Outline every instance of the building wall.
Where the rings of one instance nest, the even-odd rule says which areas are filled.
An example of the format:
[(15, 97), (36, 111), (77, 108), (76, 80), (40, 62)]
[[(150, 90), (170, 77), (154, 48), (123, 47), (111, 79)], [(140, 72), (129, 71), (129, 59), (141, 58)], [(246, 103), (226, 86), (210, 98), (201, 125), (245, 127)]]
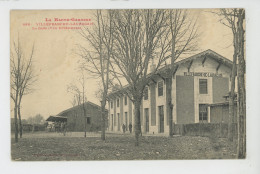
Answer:
[[(115, 120), (114, 121), (115, 117), (115, 100), (111, 98), (109, 101), (109, 105), (108, 103), (109, 107), (109, 115), (110, 119), (109, 117), (110, 123), (110, 125), (109, 130), (114, 131), (115, 122), (114, 124)], [(113, 103), (112, 106), (113, 105), (111, 108), (111, 102)]]
[[(199, 104), (212, 104), (217, 102), (224, 101), (223, 96), (227, 94), (230, 88), (230, 77), (231, 69), (224, 65), (222, 65), (217, 69), (219, 62), (207, 56), (203, 64), (204, 56), (193, 60), (191, 65), (189, 61), (180, 65), (173, 78), (172, 83), (172, 87), (173, 117), (173, 123), (199, 123)], [(149, 85), (148, 96), (148, 100), (143, 100), (141, 106), (141, 128), (143, 133), (146, 133), (145, 128), (146, 119), (145, 116), (145, 108), (149, 109), (149, 132), (146, 132), (151, 134), (160, 132), (160, 127), (159, 106), (163, 106), (164, 118), (164, 133), (168, 135), (169, 129), (169, 119), (167, 113), (166, 94), (166, 87), (165, 80), (158, 76), (153, 78), (153, 81)], [(133, 128), (134, 131), (134, 107), (133, 103), (129, 99), (128, 106), (123, 106), (122, 109), (116, 108), (115, 113), (128, 113), (128, 123), (132, 122)], [(207, 79), (207, 94), (199, 94), (199, 79)], [(158, 96), (158, 82), (163, 81), (163, 96)], [(207, 74), (202, 76), (193, 75), (189, 76), (186, 73), (189, 72)], [(222, 77), (213, 77), (208, 73), (222, 74)], [(211, 122), (211, 112), (209, 106), (208, 113), (208, 121)], [(124, 115), (122, 118), (123, 123), (126, 123)]]
[(120, 111), (120, 122), (119, 127), (120, 125), (120, 130), (122, 130), (122, 126), (124, 122), (124, 118), (123, 120), (124, 114), (124, 108), (123, 101), (123, 97), (122, 95), (119, 99), (120, 103), (120, 107), (119, 105)]
[[(123, 131), (122, 128), (123, 123), (126, 127), (126, 131), (129, 131), (129, 126), (130, 122), (133, 126), (134, 122), (133, 124), (134, 121), (133, 114), (134, 109), (133, 111), (133, 104), (132, 102), (127, 95), (124, 95), (120, 97), (120, 102), (121, 100), (120, 105), (121, 105), (120, 109), (121, 121), (121, 125), (120, 129), (121, 133)], [(127, 104), (125, 106), (125, 99), (127, 100)], [(126, 118), (126, 114), (127, 112), (127, 116)]]
[[(211, 104), (213, 102), (212, 83), (212, 78), (210, 77), (194, 77), (194, 101), (195, 119), (195, 123), (198, 123), (199, 121), (199, 104)], [(208, 93), (206, 94), (200, 94), (199, 91), (199, 80), (201, 79), (207, 79), (207, 85)], [(208, 120), (210, 120), (210, 116), (208, 114)]]
[[(226, 104), (224, 105), (220, 105), (210, 106), (211, 109), (210, 110), (211, 114), (210, 112), (211, 118), (211, 123), (228, 123), (229, 121), (229, 108), (228, 110), (229, 106)], [(237, 108), (235, 104), (234, 106), (234, 115), (238, 114), (237, 113)], [(237, 121), (236, 116), (234, 119), (234, 123), (238, 122)]]
[[(226, 65), (221, 65), (218, 70), (218, 72), (216, 69), (218, 65), (218, 62), (208, 57), (204, 63), (203, 65), (202, 62), (204, 58), (204, 57), (202, 57), (194, 60), (190, 68), (190, 72), (213, 73), (223, 74), (222, 75), (222, 77), (207, 77), (193, 76), (194, 78), (194, 111), (195, 123), (199, 123), (199, 104), (210, 104), (221, 101), (225, 101), (224, 100), (223, 96), (227, 94), (230, 88), (230, 84), (229, 86), (230, 81), (230, 77), (231, 69), (225, 66)], [(176, 72), (175, 76), (173, 80), (173, 102), (174, 106), (173, 111), (173, 122), (178, 123), (177, 115), (177, 110), (178, 104), (176, 100), (177, 98), (176, 93), (176, 76), (184, 76), (185, 71), (187, 74), (188, 70), (188, 68), (190, 61), (179, 66), (178, 70)], [(207, 82), (208, 94), (199, 94), (199, 79), (207, 79)], [(210, 109), (208, 112), (208, 120), (210, 123)], [(217, 84), (216, 85), (217, 81), (221, 82)], [(214, 83), (213, 81), (214, 78)], [(189, 122), (192, 123), (194, 122)]]
[(176, 99), (177, 103), (176, 108), (177, 106), (177, 123), (184, 124), (189, 123), (193, 123), (195, 122), (194, 113), (194, 77), (190, 76), (176, 76), (176, 84), (177, 82), (176, 91)]
[(176, 89), (177, 91), (176, 86), (176, 76), (175, 74), (172, 80), (172, 97), (173, 111), (172, 110), (173, 118), (173, 123), (177, 123), (177, 108), (176, 110), (177, 106), (176, 107), (177, 100), (177, 96)]
[(150, 101), (151, 101), (150, 99), (151, 95), (150, 90), (151, 90), (149, 86), (147, 86), (148, 90), (148, 100), (143, 100), (142, 105), (142, 113), (143, 121), (142, 128), (142, 132), (146, 132), (146, 123), (147, 119), (146, 121), (145, 111), (146, 107), (149, 111), (148, 113), (149, 115), (149, 129), (151, 126), (151, 110), (150, 103), (151, 105)]
[(134, 133), (135, 121), (135, 107), (133, 102), (131, 102), (132, 106), (132, 117), (133, 115), (132, 120), (133, 131)]
[(113, 131), (116, 131), (117, 129), (117, 124), (118, 126), (117, 122), (118, 118), (117, 120), (117, 109), (116, 109), (117, 107), (116, 103), (116, 99), (113, 100), (114, 104), (113, 108), (114, 112), (113, 117), (114, 115), (113, 121), (114, 119), (114, 124)]
[[(123, 123), (126, 127), (126, 130), (128, 130), (129, 120), (129, 101), (127, 95), (124, 95), (123, 98), (122, 102), (123, 101), (122, 105), (123, 103), (123, 112), (122, 110), (123, 114), (123, 122), (122, 125)], [(126, 106), (125, 104), (125, 99), (127, 102)], [(126, 114), (124, 113), (127, 113), (127, 117), (126, 119)]]
[[(211, 118), (211, 123), (228, 123), (229, 121), (229, 105), (225, 104), (226, 105), (218, 105), (210, 106), (211, 109), (210, 110), (211, 114), (210, 112)], [(234, 106), (234, 115), (238, 114), (237, 113), (237, 108), (235, 104)], [(238, 122), (237, 121), (236, 116), (234, 119), (234, 123)]]
[[(73, 108), (70, 110), (61, 114), (60, 116), (64, 116), (67, 117), (67, 124), (68, 128), (72, 131), (84, 131), (85, 123), (85, 119), (84, 114), (83, 107), (79, 106), (73, 109)], [(85, 104), (86, 112), (86, 117), (89, 117), (90, 119), (90, 124), (87, 124), (86, 128), (88, 132), (89, 131), (96, 131), (101, 130), (101, 112), (100, 107), (94, 106), (89, 104)]]
[[(160, 133), (160, 125), (161, 127), (160, 123), (159, 110), (159, 106), (163, 106), (164, 120), (164, 125), (163, 123), (164, 129), (164, 133), (167, 133), (168, 132), (168, 128), (166, 124), (167, 124), (166, 121), (167, 123), (166, 115), (167, 111), (166, 110), (166, 88), (165, 81), (163, 79), (159, 78), (156, 79), (157, 82), (155, 90), (157, 92), (155, 93), (156, 99), (156, 128), (155, 133)], [(163, 82), (163, 96), (158, 96), (158, 84), (159, 82)]]
[(157, 84), (154, 83), (150, 84), (150, 93), (149, 91), (150, 96), (149, 101), (150, 99), (150, 105), (151, 109), (149, 110), (151, 110), (150, 119), (151, 120), (150, 123), (150, 128), (151, 132), (154, 132), (156, 128), (156, 85)]
[(229, 91), (229, 79), (225, 77), (214, 77), (212, 78), (213, 96), (213, 103), (216, 103), (223, 102), (223, 96), (227, 95)]
[(145, 119), (143, 118), (144, 116), (143, 112), (144, 114), (143, 109), (144, 109), (143, 106), (143, 100), (142, 100), (140, 108), (140, 121), (141, 127), (141, 131), (144, 132), (144, 128), (143, 124), (144, 126), (144, 121), (143, 120)]
[(115, 113), (115, 122), (116, 122), (115, 126), (115, 130), (118, 131), (120, 130), (120, 105), (118, 108), (117, 102), (118, 104), (118, 99), (119, 99), (119, 103), (120, 101), (120, 100), (118, 97), (117, 99), (116, 97), (115, 104), (116, 104), (115, 107), (116, 112)]
[(128, 97), (128, 105), (129, 119), (129, 123), (133, 124), (133, 117), (132, 106), (132, 102)]
[[(119, 95), (117, 96), (112, 98), (111, 97), (109, 101), (110, 109), (110, 115), (109, 113), (110, 118), (108, 118), (112, 121), (110, 121), (110, 125), (109, 130), (114, 131), (122, 131), (122, 125), (125, 124), (126, 126), (125, 113), (126, 111), (128, 114), (128, 124), (131, 118), (129, 118), (129, 113), (130, 115), (132, 114), (129, 110), (131, 106), (129, 106), (130, 102), (130, 100), (129, 99), (126, 106), (124, 103), (124, 97), (123, 95), (119, 96)], [(113, 108), (111, 108), (111, 100), (113, 103)], [(119, 99), (119, 106), (117, 106), (117, 103)], [(113, 120), (113, 124), (112, 122)]]

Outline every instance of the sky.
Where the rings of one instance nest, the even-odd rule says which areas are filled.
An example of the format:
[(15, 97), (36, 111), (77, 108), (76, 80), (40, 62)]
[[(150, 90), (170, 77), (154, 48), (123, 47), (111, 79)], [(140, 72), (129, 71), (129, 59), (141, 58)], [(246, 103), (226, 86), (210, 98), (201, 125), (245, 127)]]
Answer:
[[(78, 68), (78, 61), (82, 59), (76, 54), (77, 43), (78, 44), (82, 43), (82, 40), (77, 31), (78, 30), (71, 30), (39, 29), (38, 27), (50, 19), (54, 22), (55, 18), (69, 18), (92, 19), (90, 21), (95, 23), (91, 14), (94, 11), (88, 10), (15, 10), (11, 11), (10, 26), (11, 27), (10, 32), (11, 50), (12, 48), (12, 42), (17, 40), (19, 34), (21, 44), (24, 50), (24, 55), (29, 55), (33, 42), (35, 45), (35, 52), (33, 65), (34, 71), (38, 76), (33, 88), (35, 89), (33, 93), (24, 96), (21, 107), (22, 117), (26, 119), (26, 118), (40, 114), (47, 118), (51, 115), (55, 115), (71, 107), (72, 94), (67, 92), (67, 86), (72, 83), (75, 83), (79, 77)], [(211, 13), (209, 9), (202, 10), (193, 10), (191, 13), (198, 16), (198, 22), (200, 37), (198, 41), (199, 48), (198, 52), (210, 49), (231, 60), (232, 58), (232, 34), (230, 30), (218, 22), (218, 17)], [(96, 96), (99, 80), (91, 78), (91, 74), (86, 74), (87, 80), (86, 84), (87, 100), (97, 104), (99, 104), (99, 100)], [(11, 106), (11, 116), (13, 116), (13, 111)], [(38, 29), (33, 29), (33, 27)]]

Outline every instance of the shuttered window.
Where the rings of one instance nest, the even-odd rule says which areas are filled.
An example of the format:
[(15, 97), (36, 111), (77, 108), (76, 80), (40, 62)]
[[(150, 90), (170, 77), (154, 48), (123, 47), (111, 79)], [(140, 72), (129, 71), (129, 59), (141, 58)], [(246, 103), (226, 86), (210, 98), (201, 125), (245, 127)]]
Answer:
[(119, 107), (119, 99), (117, 99), (117, 107)]
[(208, 94), (207, 85), (207, 79), (199, 79), (199, 93), (202, 94)]
[(127, 96), (124, 97), (125, 105), (127, 105)]
[(148, 100), (148, 88), (147, 86), (144, 90), (144, 100)]
[(112, 129), (113, 131), (114, 118), (113, 114), (111, 114), (111, 117), (112, 121), (111, 119), (112, 125)]
[(199, 104), (199, 122), (203, 122), (201, 123), (205, 122), (208, 122), (208, 109), (206, 104)]
[(87, 124), (91, 124), (91, 117), (87, 117)]
[(116, 122), (117, 123), (116, 115), (114, 115), (114, 126), (117, 126)]
[(158, 83), (158, 96), (163, 96), (163, 81), (159, 82)]

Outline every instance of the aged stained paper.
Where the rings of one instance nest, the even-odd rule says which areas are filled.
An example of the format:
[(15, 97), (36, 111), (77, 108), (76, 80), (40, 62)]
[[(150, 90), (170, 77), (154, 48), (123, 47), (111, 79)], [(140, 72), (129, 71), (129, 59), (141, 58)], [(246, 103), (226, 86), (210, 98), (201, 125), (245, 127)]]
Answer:
[[(11, 1), (4, 1), (5, 5), (0, 4), (2, 21), (1, 34), (1, 47), (4, 48), (1, 52), (2, 57), (1, 62), (1, 78), (6, 87), (1, 92), (1, 96), (6, 99), (1, 105), (1, 114), (4, 110), (1, 120), (4, 123), (9, 123), (9, 113), (13, 118), (13, 104), (9, 105), (8, 99), (10, 98), (9, 93), (9, 62), (9, 45), (12, 45), (12, 40), (10, 39), (11, 44), (9, 44), (9, 24), (12, 31), (11, 38), (19, 34), (21, 38), (25, 31), (33, 33), (31, 31), (9, 22), (9, 10), (18, 9), (45, 9), (55, 9), (64, 8), (68, 9), (81, 8), (137, 8), (177, 8), (192, 8), (239, 7), (245, 7), (247, 10), (247, 49), (247, 73), (250, 74), (247, 78), (247, 102), (249, 109), (247, 110), (249, 115), (247, 121), (248, 125), (247, 129), (248, 137), (247, 160), (211, 160), (159, 161), (148, 161), (135, 163), (137, 161), (107, 162), (102, 162), (102, 168), (93, 166), (98, 166), (100, 162), (84, 163), (84, 169), (82, 163), (70, 163), (70, 168), (63, 166), (66, 163), (43, 163), (47, 167), (42, 171), (42, 163), (24, 163), (20, 165), (16, 162), (5, 162), (12, 158), (9, 154), (10, 150), (9, 134), (10, 130), (9, 124), (3, 124), (1, 127), (1, 133), (3, 138), (7, 138), (4, 144), (9, 144), (6, 146), (2, 146), (3, 158), (7, 158), (2, 161), (3, 167), (2, 171), (26, 173), (37, 172), (62, 172), (67, 173), (81, 169), (85, 171), (107, 172), (111, 170), (114, 173), (139, 173), (145, 169), (148, 173), (175, 171), (185, 173), (230, 173), (245, 172), (258, 173), (259, 169), (257, 162), (260, 158), (255, 154), (258, 154), (259, 141), (254, 138), (259, 131), (257, 131), (257, 114), (260, 110), (257, 110), (257, 99), (253, 99), (258, 95), (257, 87), (260, 83), (255, 80), (258, 73), (257, 67), (259, 62), (255, 59), (257, 56), (257, 28), (259, 28), (259, 24), (256, 19), (259, 14), (258, 2), (254, 1), (243, 3), (243, 1), (237, 1), (233, 3), (219, 0), (218, 2), (190, 1), (188, 3), (185, 1), (173, 1), (165, 3), (165, 1), (158, 3), (152, 2), (140, 4), (135, 2), (131, 4), (129, 0), (122, 3), (120, 1), (114, 2), (112, 6), (106, 2), (94, 5), (88, 1), (78, 3), (74, 2), (51, 3), (45, 3), (37, 1), (28, 3), (23, 1), (15, 4)], [(31, 116), (35, 116), (37, 113), (41, 113), (46, 120), (51, 115), (55, 115), (71, 107), (71, 97), (67, 96), (66, 102), (58, 99), (66, 98), (66, 85), (74, 80), (69, 80), (65, 83), (58, 83), (58, 81), (65, 81), (63, 77), (58, 80), (48, 80), (49, 77), (54, 76), (52, 72), (44, 78), (42, 83), (38, 82), (34, 85), (37, 90), (33, 93), (24, 97), (22, 110), (26, 110), (26, 112), (22, 111), (22, 118), (26, 119)], [(231, 35), (229, 32), (224, 32), (225, 37), (220, 36), (222, 30), (215, 24), (210, 23), (207, 27), (203, 25), (202, 30), (206, 37), (202, 39), (206, 46), (201, 52), (209, 48), (227, 58), (232, 59), (232, 51), (224, 51), (230, 44), (230, 38), (226, 44), (225, 38)], [(59, 153), (59, 155), (50, 151), (46, 150), (41, 156), (36, 158), (43, 160), (43, 155), (52, 154), (52, 159), (61, 160), (61, 155), (70, 156), (75, 160), (77, 153)], [(41, 38), (40, 42), (35, 43), (35, 45), (51, 39), (47, 37), (43, 39), (39, 36), (45, 32), (37, 33), (30, 43), (22, 44), (30, 49), (37, 37)], [(46, 56), (37, 59), (38, 65), (44, 63), (56, 60), (55, 58), (49, 59), (50, 56)], [(45, 44), (39, 46), (36, 51), (41, 51), (41, 47), (43, 48), (48, 46)], [(45, 92), (56, 86), (60, 86), (55, 89), (55, 92)], [(36, 146), (27, 146), (27, 149), (37, 149)], [(60, 92), (59, 97), (54, 97), (62, 88), (64, 92)], [(66, 54), (68, 53), (54, 52), (54, 47), (52, 54)], [(19, 32), (14, 30), (13, 26), (19, 28)], [(24, 160), (24, 158), (17, 157), (16, 160)], [(56, 104), (50, 105), (55, 98)], [(33, 154), (40, 156), (40, 152), (32, 153)], [(33, 15), (26, 15), (30, 18), (34, 19)], [(39, 67), (50, 67), (44, 64)], [(215, 43), (210, 47), (211, 40)], [(44, 17), (42, 17), (39, 22), (44, 21)], [(219, 42), (213, 41), (219, 37)], [(52, 42), (59, 39), (53, 38)], [(95, 100), (95, 95), (90, 100)], [(94, 103), (99, 104), (99, 99)], [(83, 133), (78, 136), (83, 138)], [(76, 53), (73, 51), (67, 51), (70, 53)], [(26, 167), (30, 164), (30, 170)], [(72, 74), (66, 73), (67, 77)], [(29, 157), (28, 151), (25, 156)], [(48, 137), (49, 141), (54, 139)], [(44, 55), (42, 52), (37, 55)], [(52, 12), (57, 14), (57, 10)], [(39, 91), (39, 89), (49, 89)], [(27, 138), (25, 133), (23, 138)], [(61, 45), (66, 43), (59, 42)], [(43, 10), (34, 10), (39, 12)], [(17, 14), (15, 18), (21, 15)], [(208, 33), (209, 29), (213, 30)], [(56, 65), (53, 61), (52, 65)], [(57, 65), (54, 69), (58, 69)], [(27, 17), (23, 16), (24, 20)], [(44, 88), (39, 87), (44, 85)], [(57, 158), (53, 157), (56, 154)], [(75, 69), (77, 67), (75, 62)], [(64, 70), (67, 68), (60, 68)]]
[[(102, 160), (140, 160), (211, 159), (237, 159), (235, 145), (227, 141), (228, 111), (228, 101), (227, 97), (230, 90), (230, 76), (232, 68), (233, 51), (232, 42), (232, 31), (219, 22), (219, 16), (215, 13), (220, 9), (186, 9), (187, 14), (189, 14), (187, 22), (191, 21), (191, 25), (187, 29), (187, 34), (196, 22), (198, 36), (195, 43), (196, 49), (188, 51), (177, 60), (173, 75), (172, 90), (174, 135), (173, 139), (168, 139), (169, 129), (169, 119), (168, 114), (166, 82), (167, 75), (164, 71), (164, 66), (169, 64), (168, 60), (161, 64), (158, 71), (146, 86), (140, 109), (140, 147), (135, 147), (135, 106), (132, 99), (133, 92), (130, 96), (124, 93), (129, 81), (122, 79), (122, 87), (117, 89), (110, 86), (106, 108), (106, 144), (100, 140), (101, 123), (100, 119), (102, 80), (99, 76), (93, 76), (90, 71), (82, 72), (79, 67), (86, 67), (91, 66), (91, 61), (86, 62), (80, 48), (88, 51), (85, 57), (95, 51), (88, 40), (82, 36), (82, 31), (86, 32), (95, 30), (98, 25), (97, 16), (97, 10), (10, 10), (10, 48), (14, 58), (20, 48), (25, 63), (33, 56), (31, 69), (35, 78), (28, 91), (22, 98), (20, 109), (23, 123), (23, 138), (18, 140), (18, 144), (14, 144), (15, 130), (14, 122), (15, 104), (11, 99), (11, 152), (12, 160), (17, 161)], [(122, 54), (122, 61), (125, 55), (121, 49), (134, 44), (129, 33), (133, 32), (135, 26), (133, 21), (132, 29), (127, 28), (128, 24), (122, 9), (117, 11), (122, 17), (122, 21), (114, 16), (113, 20), (120, 22), (126, 20), (124, 33), (120, 25), (117, 26), (131, 44), (124, 42), (120, 42), (120, 33), (114, 35), (117, 52)], [(148, 74), (153, 73), (151, 63), (158, 63), (156, 56), (160, 55), (154, 53), (154, 61), (149, 61)], [(176, 54), (180, 53), (185, 39), (180, 41)], [(73, 85), (78, 87), (80, 92), (75, 95), (75, 90), (71, 90)], [(136, 10), (141, 16), (147, 14), (145, 10)], [(77, 95), (83, 95), (83, 77), (84, 79), (84, 95), (79, 100)], [(160, 43), (164, 41), (157, 38), (153, 40), (158, 39), (159, 45), (155, 52), (159, 50)], [(101, 14), (106, 14), (109, 10), (101, 10)], [(145, 37), (145, 33), (139, 35), (139, 39)], [(104, 42), (107, 36), (103, 36), (100, 42)], [(169, 10), (165, 10), (165, 15), (170, 15)], [(108, 32), (109, 28), (103, 28), (104, 32)], [(147, 47), (138, 44), (143, 50)], [(105, 44), (100, 50), (106, 50)], [(92, 41), (98, 43), (97, 37)], [(182, 28), (181, 35), (186, 33)], [(84, 37), (92, 37), (89, 33)], [(130, 54), (129, 60), (135, 55)], [(63, 126), (66, 122), (66, 132)], [(86, 130), (86, 139), (83, 135)], [(146, 44), (145, 39), (141, 43)], [(83, 107), (87, 108), (85, 113)], [(155, 13), (155, 9), (150, 13)]]

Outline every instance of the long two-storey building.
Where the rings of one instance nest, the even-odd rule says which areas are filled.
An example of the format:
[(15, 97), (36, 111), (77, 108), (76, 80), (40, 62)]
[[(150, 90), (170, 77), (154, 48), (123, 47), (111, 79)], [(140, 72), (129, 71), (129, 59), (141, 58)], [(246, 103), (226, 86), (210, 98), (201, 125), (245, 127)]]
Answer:
[[(166, 81), (160, 76), (154, 76), (152, 81), (145, 88), (141, 106), (141, 125), (142, 133), (148, 133), (152, 134), (163, 133), (168, 133), (169, 131), (168, 105), (166, 104), (167, 96), (171, 95), (173, 104), (173, 123), (178, 124), (184, 124), (204, 122), (209, 124), (211, 121), (211, 115), (210, 106), (219, 103), (223, 103), (225, 99), (223, 96), (225, 96), (229, 93), (230, 87), (230, 78), (232, 66), (232, 61), (222, 56), (211, 50), (208, 50), (182, 60), (175, 63), (175, 69), (172, 82), (172, 93), (167, 95), (166, 90)], [(109, 131), (122, 131), (122, 125), (125, 124), (127, 132), (130, 122), (134, 129), (134, 106), (130, 99), (124, 93), (123, 91), (115, 91), (109, 94)], [(165, 68), (161, 68), (160, 72), (164, 71)]]

